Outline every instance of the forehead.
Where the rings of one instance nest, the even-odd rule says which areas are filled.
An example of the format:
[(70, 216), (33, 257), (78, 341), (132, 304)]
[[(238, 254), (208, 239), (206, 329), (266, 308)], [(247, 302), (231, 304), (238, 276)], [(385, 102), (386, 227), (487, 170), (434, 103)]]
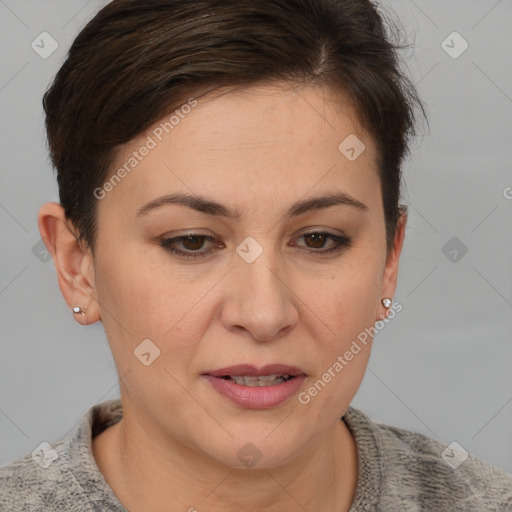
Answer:
[[(334, 96), (330, 90), (318, 86), (291, 89), (273, 86), (261, 86), (234, 92), (217, 93), (198, 99), (194, 106), (165, 116), (146, 131), (121, 148), (111, 169), (111, 173), (122, 167), (129, 170), (108, 195), (103, 204), (112, 203), (135, 212), (143, 203), (163, 194), (178, 191), (206, 194), (234, 207), (257, 200), (259, 209), (268, 208), (277, 201), (295, 200), (311, 191), (324, 192), (337, 186), (367, 204), (377, 200), (380, 191), (373, 140), (360, 126), (349, 102), (339, 95)], [(353, 145), (359, 155), (356, 159), (347, 158), (345, 146)]]
[[(167, 143), (169, 149), (187, 148), (194, 147), (200, 151), (230, 151), (251, 152), (251, 148), (280, 148), (284, 150), (291, 147), (301, 149), (301, 153), (307, 153), (308, 147), (315, 143), (317, 147), (325, 138), (325, 146), (332, 147), (332, 142), (348, 133), (358, 133), (360, 138), (367, 138), (359, 124), (350, 102), (341, 94), (335, 94), (329, 89), (319, 86), (301, 87), (265, 85), (231, 92), (222, 90), (198, 100), (198, 105), (172, 128), (175, 137), (169, 136)], [(165, 116), (164, 118), (148, 132), (152, 132), (167, 121)], [(259, 151), (260, 157), (265, 151)]]

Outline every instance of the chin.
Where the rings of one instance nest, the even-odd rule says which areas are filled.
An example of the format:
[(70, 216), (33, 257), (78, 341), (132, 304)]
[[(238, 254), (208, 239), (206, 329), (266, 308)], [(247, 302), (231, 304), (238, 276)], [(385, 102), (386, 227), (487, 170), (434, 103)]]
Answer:
[(222, 464), (234, 469), (247, 470), (269, 470), (283, 466), (295, 458), (303, 447), (302, 443), (296, 443), (289, 428), (283, 428), (279, 436), (272, 433), (278, 431), (280, 427), (275, 428), (279, 423), (271, 427), (266, 421), (264, 428), (251, 430), (254, 436), (245, 431), (236, 436), (233, 430), (226, 429), (233, 434), (233, 438), (222, 440), (219, 445), (213, 446), (213, 439), (205, 451), (213, 458)]

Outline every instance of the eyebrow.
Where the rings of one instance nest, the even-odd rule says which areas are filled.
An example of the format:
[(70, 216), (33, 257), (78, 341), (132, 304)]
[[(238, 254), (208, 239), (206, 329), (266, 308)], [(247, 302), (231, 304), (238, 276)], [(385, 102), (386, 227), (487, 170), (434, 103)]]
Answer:
[[(136, 212), (136, 216), (140, 217), (145, 215), (151, 211), (162, 206), (176, 204), (186, 206), (204, 214), (222, 217), (235, 220), (239, 220), (242, 216), (242, 212), (236, 209), (233, 210), (211, 199), (197, 195), (185, 194), (180, 192), (162, 196), (150, 201), (141, 207)], [(298, 216), (310, 211), (321, 209), (337, 205), (345, 205), (353, 207), (361, 211), (368, 211), (369, 209), (366, 205), (344, 192), (338, 192), (299, 201), (293, 204), (286, 212), (284, 218), (287, 219)]]

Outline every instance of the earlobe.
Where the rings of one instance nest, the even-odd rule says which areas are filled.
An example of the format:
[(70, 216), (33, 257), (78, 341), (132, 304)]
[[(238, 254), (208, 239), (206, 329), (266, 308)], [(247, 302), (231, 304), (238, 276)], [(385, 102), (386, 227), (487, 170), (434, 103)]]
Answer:
[(68, 307), (72, 312), (74, 307), (82, 307), (80, 314), (73, 314), (74, 318), (81, 324), (89, 324), (98, 322), (101, 318), (96, 298), (96, 292), (94, 282), (94, 266), (90, 249), (83, 250), (78, 241), (71, 222), (66, 219), (64, 210), (60, 204), (53, 202), (44, 204), (40, 209), (38, 216), (38, 225), (42, 240), (51, 255), (56, 268), (59, 287)]

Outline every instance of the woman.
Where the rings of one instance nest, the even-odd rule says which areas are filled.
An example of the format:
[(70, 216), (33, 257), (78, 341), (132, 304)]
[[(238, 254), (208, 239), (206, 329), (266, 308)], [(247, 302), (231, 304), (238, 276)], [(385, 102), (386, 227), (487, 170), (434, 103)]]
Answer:
[(39, 210), (39, 229), (56, 266), (60, 289), (76, 320), (85, 326), (102, 321), (120, 377), (121, 398), (94, 405), (71, 435), (1, 469), (1, 510), (229, 511), (512, 510), (512, 476), (479, 459), (419, 434), (379, 424), (349, 405), (362, 381), (376, 330), (401, 310), (393, 300), (408, 214), (400, 202), (401, 165), (415, 126), (415, 109), (423, 110), (413, 86), (397, 67), (396, 47), (388, 40), (381, 16), (370, 0), (247, 0), (115, 0), (102, 9), (78, 36), (44, 100), (50, 152), (58, 174), (60, 204), (48, 203)]

